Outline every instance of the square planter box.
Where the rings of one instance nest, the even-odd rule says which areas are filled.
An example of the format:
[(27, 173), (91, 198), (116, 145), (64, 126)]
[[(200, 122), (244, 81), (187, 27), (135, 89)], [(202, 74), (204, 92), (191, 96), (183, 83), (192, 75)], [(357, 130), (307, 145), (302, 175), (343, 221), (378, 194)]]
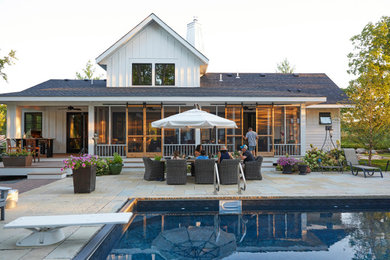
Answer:
[(74, 193), (89, 193), (95, 190), (96, 178), (96, 166), (90, 167), (91, 166), (84, 168), (80, 168), (76, 170), (73, 170), (73, 177)]
[(33, 157), (30, 155), (28, 156), (2, 156), (4, 168), (5, 167), (20, 167), (31, 166)]

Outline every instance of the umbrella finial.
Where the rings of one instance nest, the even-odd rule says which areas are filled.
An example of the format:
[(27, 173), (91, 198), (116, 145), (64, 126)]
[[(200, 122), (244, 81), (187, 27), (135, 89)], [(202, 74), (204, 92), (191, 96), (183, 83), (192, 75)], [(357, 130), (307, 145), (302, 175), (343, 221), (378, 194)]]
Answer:
[(194, 104), (195, 108), (199, 110), (201, 110), (201, 108), (199, 104)]

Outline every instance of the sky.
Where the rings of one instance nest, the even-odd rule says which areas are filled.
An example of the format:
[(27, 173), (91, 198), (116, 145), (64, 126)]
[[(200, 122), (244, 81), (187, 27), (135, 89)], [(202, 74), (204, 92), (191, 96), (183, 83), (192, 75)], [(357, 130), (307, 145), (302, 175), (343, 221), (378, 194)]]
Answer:
[[(380, 17), (390, 14), (390, 0), (277, 0), (269, 1), (235, 0), (199, 0), (195, 1), (177, 0), (145, 0), (141, 1), (125, 0), (102, 1), (98, 0), (69, 0), (65, 1), (49, 0), (0, 0), (0, 57), (6, 55), (11, 49), (16, 50), (17, 62), (4, 70), (8, 76), (8, 83), (0, 79), (0, 93), (20, 91), (50, 79), (74, 79), (77, 72), (84, 68), (88, 60), (95, 62), (95, 58), (118, 40), (151, 13), (154, 13), (178, 33), (185, 38), (187, 25), (195, 15), (202, 26), (205, 54), (209, 59), (208, 72), (256, 72), (269, 73), (276, 72), (276, 66), (286, 57), (298, 73), (326, 73), (340, 88), (345, 88), (353, 77), (347, 74), (348, 64), (347, 54), (354, 50), (350, 38), (360, 33), (367, 23), (379, 21)], [(98, 67), (97, 74), (105, 75), (105, 71)]]

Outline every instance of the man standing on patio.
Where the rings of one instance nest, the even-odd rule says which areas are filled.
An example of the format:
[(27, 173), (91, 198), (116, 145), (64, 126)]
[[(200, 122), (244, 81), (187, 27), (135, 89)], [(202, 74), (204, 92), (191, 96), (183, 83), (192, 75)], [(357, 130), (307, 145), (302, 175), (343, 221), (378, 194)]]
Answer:
[(256, 148), (258, 136), (257, 133), (252, 130), (252, 127), (249, 127), (248, 130), (249, 131), (245, 134), (247, 135), (242, 137), (246, 140), (248, 140), (249, 151), (255, 156), (256, 154)]

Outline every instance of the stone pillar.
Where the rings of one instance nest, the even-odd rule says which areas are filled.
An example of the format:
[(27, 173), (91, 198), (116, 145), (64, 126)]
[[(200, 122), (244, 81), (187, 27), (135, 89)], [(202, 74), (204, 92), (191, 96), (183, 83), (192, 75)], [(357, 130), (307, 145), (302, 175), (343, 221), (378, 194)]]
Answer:
[(88, 153), (94, 155), (95, 152), (94, 147), (94, 138), (93, 140), (95, 130), (94, 125), (95, 127), (94, 120), (95, 122), (94, 113), (94, 107), (93, 105), (89, 105), (88, 108)]

